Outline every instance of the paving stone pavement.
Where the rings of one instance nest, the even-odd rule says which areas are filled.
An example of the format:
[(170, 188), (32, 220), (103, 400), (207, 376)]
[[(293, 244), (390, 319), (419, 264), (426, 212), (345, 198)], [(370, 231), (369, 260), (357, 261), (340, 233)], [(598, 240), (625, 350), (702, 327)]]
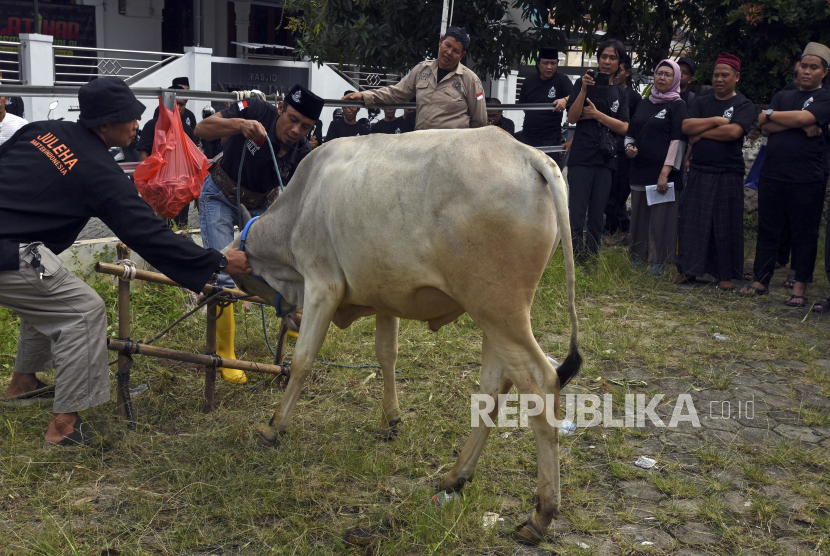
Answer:
[[(78, 241), (111, 238), (116, 236), (99, 218), (91, 218), (88, 223), (83, 229), (76, 240)], [(194, 204), (191, 205), (188, 215), (188, 229), (199, 229), (199, 216)]]
[[(568, 509), (551, 527), (547, 543), (535, 548), (517, 547), (513, 554), (528, 555), (555, 554), (617, 555), (654, 554), (681, 556), (759, 555), (828, 555), (827, 547), (807, 543), (804, 538), (814, 527), (828, 523), (830, 492), (825, 482), (813, 489), (809, 484), (819, 471), (807, 464), (799, 465), (796, 460), (798, 449), (805, 450), (826, 463), (830, 461), (830, 425), (808, 425), (807, 416), (825, 415), (811, 422), (828, 422), (830, 396), (810, 378), (830, 371), (830, 360), (818, 359), (809, 364), (796, 361), (748, 361), (735, 372), (728, 386), (721, 389), (693, 387), (691, 379), (651, 378), (646, 392), (665, 394), (655, 413), (667, 422), (678, 396), (691, 396), (701, 424), (681, 423), (677, 429), (646, 426), (646, 431), (625, 441), (633, 449), (630, 470), (640, 476), (597, 485), (599, 499), (588, 503), (586, 512), (596, 517), (596, 534), (585, 534), (583, 525), (573, 527)], [(567, 462), (570, 450), (598, 449), (597, 433), (587, 431), (585, 437), (563, 437), (563, 460)], [(735, 547), (735, 539), (727, 540), (727, 531), (734, 531), (757, 540), (757, 546)], [(655, 468), (644, 471), (632, 465), (638, 455), (646, 455), (659, 461)], [(707, 465), (703, 453), (732, 458), (737, 465)], [(781, 466), (770, 465), (757, 455), (777, 450), (781, 453)], [(711, 521), (719, 515), (728, 517), (729, 525), (721, 529)], [(693, 488), (696, 495), (677, 493), (674, 489)], [(624, 373), (627, 378), (638, 378), (637, 369)], [(576, 385), (576, 390), (588, 391), (584, 384)], [(675, 525), (666, 516), (679, 516)], [(567, 493), (563, 488), (563, 509)], [(765, 507), (775, 511), (764, 515)]]

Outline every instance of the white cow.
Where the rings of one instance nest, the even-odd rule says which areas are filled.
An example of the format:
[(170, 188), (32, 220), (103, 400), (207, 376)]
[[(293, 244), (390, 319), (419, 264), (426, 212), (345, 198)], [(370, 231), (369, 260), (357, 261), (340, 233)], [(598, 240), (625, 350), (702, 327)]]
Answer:
[[(480, 392), (496, 397), (516, 386), (520, 394), (555, 395), (558, 417), (559, 391), (581, 367), (574, 302), (574, 267), (565, 184), (558, 168), (546, 155), (517, 141), (498, 129), (440, 130), (339, 139), (314, 150), (299, 167), (290, 184), (270, 209), (250, 228), (245, 249), (254, 272), (265, 280), (235, 276), (240, 287), (273, 302), (278, 291), (283, 295), (282, 311), (296, 305), (305, 309), (293, 359), (289, 384), (269, 425), (260, 429), (259, 442), (271, 446), (288, 427), (292, 412), (331, 322), (344, 329), (361, 316), (376, 315), (376, 351), (384, 382), (382, 430), (393, 435), (401, 420), (394, 382), (399, 318), (425, 321), (435, 331), (467, 312), (483, 332)], [(537, 285), (560, 238), (565, 256), (569, 315), (572, 324), (570, 353), (557, 373), (536, 342), (531, 330), (530, 311)], [(547, 422), (544, 414), (531, 418), (538, 451), (538, 504), (536, 512), (516, 533), (518, 540), (540, 541), (560, 507), (558, 429)], [(458, 490), (471, 479), (490, 430), (484, 426), (474, 429), (456, 463), (438, 487), (443, 490)]]

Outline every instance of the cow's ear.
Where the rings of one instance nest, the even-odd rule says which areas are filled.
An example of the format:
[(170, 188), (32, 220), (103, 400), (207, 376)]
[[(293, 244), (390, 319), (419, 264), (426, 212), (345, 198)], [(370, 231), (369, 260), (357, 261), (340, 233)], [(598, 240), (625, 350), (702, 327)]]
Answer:
[(248, 209), (243, 204), (239, 204), (239, 218), (240, 222), (238, 223), (240, 228), (238, 229), (242, 230), (247, 223), (252, 219), (252, 217)]

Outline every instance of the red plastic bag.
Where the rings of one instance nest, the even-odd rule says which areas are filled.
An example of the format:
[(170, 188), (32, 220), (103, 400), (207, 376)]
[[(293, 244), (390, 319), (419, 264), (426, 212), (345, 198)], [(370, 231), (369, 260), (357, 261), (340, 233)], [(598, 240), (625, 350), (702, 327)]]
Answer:
[(152, 154), (135, 168), (134, 177), (135, 184), (142, 197), (156, 213), (171, 219), (178, 215), (186, 205), (199, 197), (210, 163), (205, 156), (184, 132), (179, 114), (164, 107), (160, 97), (159, 102), (159, 116), (155, 129), (154, 141)]

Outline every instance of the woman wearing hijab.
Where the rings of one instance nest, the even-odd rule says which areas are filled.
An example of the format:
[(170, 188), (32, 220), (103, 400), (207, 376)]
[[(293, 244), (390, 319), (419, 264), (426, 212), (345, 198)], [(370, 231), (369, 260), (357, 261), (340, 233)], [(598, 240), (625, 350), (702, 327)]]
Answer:
[[(630, 176), (630, 185), (632, 192), (631, 242), (630, 251), (633, 263), (637, 266), (647, 259), (649, 263), (649, 274), (657, 276), (662, 275), (666, 263), (673, 263), (676, 250), (677, 224), (679, 197), (673, 184), (680, 184), (682, 179), (680, 172), (685, 150), (685, 140), (682, 130), (682, 123), (687, 117), (686, 103), (680, 98), (680, 67), (672, 60), (662, 60), (655, 70), (653, 87), (647, 102), (640, 102), (634, 114), (625, 141), (625, 155), (631, 159)], [(647, 199), (646, 186), (656, 186), (657, 198), (651, 205)]]

